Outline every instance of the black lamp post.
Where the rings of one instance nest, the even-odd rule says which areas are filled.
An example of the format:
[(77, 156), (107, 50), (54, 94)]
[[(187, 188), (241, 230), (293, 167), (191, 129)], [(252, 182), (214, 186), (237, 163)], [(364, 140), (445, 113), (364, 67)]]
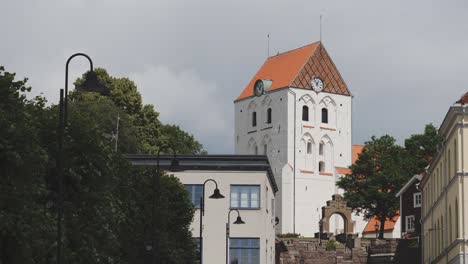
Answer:
[(68, 72), (70, 61), (77, 56), (82, 56), (88, 59), (90, 66), (90, 71), (88, 72), (83, 86), (88, 87), (92, 91), (105, 91), (104, 87), (98, 82), (96, 74), (93, 70), (93, 63), (90, 57), (83, 53), (77, 53), (69, 57), (66, 63), (65, 80), (65, 91), (60, 88), (59, 117), (58, 146), (57, 169), (58, 167), (58, 201), (57, 205), (58, 209), (57, 218), (57, 253), (56, 260), (58, 264), (60, 264), (62, 256), (62, 232), (63, 210), (63, 175), (65, 159), (66, 156), (63, 149), (64, 141), (64, 135), (68, 120)]
[(199, 232), (200, 242), (200, 264), (202, 264), (203, 258), (203, 238), (202, 234), (203, 226), (204, 204), (205, 188), (206, 183), (210, 181), (214, 183), (215, 183), (215, 189), (213, 193), (209, 198), (212, 199), (221, 199), (225, 197), (221, 194), (216, 181), (212, 179), (207, 179), (203, 184), (203, 194), (200, 198), (200, 228)]
[(322, 239), (323, 225), (323, 219), (320, 219), (319, 222), (319, 244), (321, 247), (322, 243)]
[(378, 234), (379, 228), (380, 227), (378, 223), (376, 222), (374, 226), (376, 235), (376, 240), (378, 238)]
[[(171, 149), (173, 153), (173, 158), (171, 162), (170, 170), (177, 170), (179, 163), (176, 157), (176, 152), (174, 148), (170, 147), (166, 148), (160, 148), (157, 153), (157, 158), (156, 173), (152, 172), (153, 188), (153, 192), (152, 215), (153, 230), (152, 239), (152, 244), (151, 248), (152, 254), (152, 264), (160, 263), (158, 257), (160, 256), (159, 251), (159, 241), (157, 234), (156, 226), (160, 223), (155, 223), (156, 217), (156, 204), (159, 204), (160, 198), (160, 177), (161, 179), (160, 170), (160, 153), (167, 149)], [(147, 247), (148, 250), (148, 246)]]
[(237, 217), (236, 221), (233, 222), (233, 224), (237, 224), (237, 225), (241, 224), (245, 224), (245, 223), (240, 216), (238, 209), (230, 209), (228, 213), (228, 220), (226, 224), (226, 264), (229, 264), (229, 246), (230, 228), (230, 214), (232, 211), (236, 211), (237, 213)]

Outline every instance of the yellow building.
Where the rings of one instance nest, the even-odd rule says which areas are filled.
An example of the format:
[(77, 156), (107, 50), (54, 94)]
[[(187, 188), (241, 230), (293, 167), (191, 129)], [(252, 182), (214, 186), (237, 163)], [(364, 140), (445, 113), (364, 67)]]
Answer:
[(439, 129), (439, 133), (444, 139), (437, 154), (428, 167), (426, 175), (422, 178), (421, 185), (423, 198), (421, 219), (422, 225), (423, 263), (468, 263), (468, 243), (467, 239), (468, 227), (468, 123), (468, 92), (452, 106), (451, 106)]

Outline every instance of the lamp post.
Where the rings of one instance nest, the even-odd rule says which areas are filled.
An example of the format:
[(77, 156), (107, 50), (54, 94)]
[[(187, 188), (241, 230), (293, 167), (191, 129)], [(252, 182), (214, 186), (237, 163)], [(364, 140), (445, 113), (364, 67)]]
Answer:
[(229, 264), (229, 246), (230, 228), (230, 214), (232, 211), (236, 211), (237, 213), (237, 217), (236, 221), (233, 222), (233, 224), (245, 224), (245, 223), (240, 216), (238, 209), (230, 209), (228, 213), (228, 220), (226, 224), (226, 264)]
[(212, 181), (215, 185), (215, 189), (213, 193), (209, 198), (212, 199), (221, 199), (225, 197), (221, 194), (216, 181), (212, 179), (207, 179), (203, 184), (203, 194), (200, 198), (200, 228), (199, 232), (200, 242), (200, 264), (202, 264), (203, 258), (203, 235), (202, 237), (203, 231), (202, 233), (203, 228), (203, 224), (204, 206), (205, 186), (207, 182)]
[(376, 222), (374, 226), (376, 235), (376, 240), (378, 238), (379, 224)]
[(322, 243), (322, 239), (323, 225), (323, 221), (322, 217), (319, 221), (319, 244), (321, 247)]
[(98, 83), (97, 76), (93, 69), (93, 63), (90, 57), (83, 53), (76, 53), (69, 57), (66, 63), (65, 76), (65, 91), (60, 88), (59, 117), (58, 144), (57, 168), (58, 170), (58, 201), (57, 205), (58, 209), (57, 218), (57, 254), (56, 258), (57, 264), (60, 264), (62, 256), (62, 232), (63, 210), (63, 175), (65, 159), (64, 146), (64, 135), (68, 120), (68, 73), (69, 65), (72, 59), (78, 56), (82, 56), (88, 59), (90, 66), (90, 71), (88, 72), (83, 86), (89, 87), (93, 91), (103, 91), (103, 86)]
[(160, 263), (158, 257), (160, 256), (159, 251), (159, 240), (157, 234), (156, 227), (158, 223), (155, 223), (156, 217), (156, 204), (159, 204), (160, 198), (160, 177), (161, 179), (160, 170), (160, 153), (168, 148), (172, 150), (173, 154), (173, 158), (171, 162), (170, 169), (176, 170), (179, 165), (179, 163), (176, 157), (176, 152), (174, 148), (170, 147), (166, 147), (158, 149), (157, 156), (156, 173), (152, 172), (153, 190), (152, 216), (153, 229), (152, 240), (152, 245), (151, 249), (152, 253), (152, 264)]

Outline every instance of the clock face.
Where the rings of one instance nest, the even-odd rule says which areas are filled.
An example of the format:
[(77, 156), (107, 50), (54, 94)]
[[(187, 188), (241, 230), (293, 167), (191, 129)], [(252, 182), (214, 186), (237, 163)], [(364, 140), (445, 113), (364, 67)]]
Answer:
[(255, 83), (254, 90), (254, 94), (257, 96), (261, 96), (264, 92), (264, 85), (262, 81), (258, 81)]
[(314, 77), (311, 82), (313, 90), (317, 92), (321, 92), (323, 90), (324, 86), (323, 81), (318, 77)]

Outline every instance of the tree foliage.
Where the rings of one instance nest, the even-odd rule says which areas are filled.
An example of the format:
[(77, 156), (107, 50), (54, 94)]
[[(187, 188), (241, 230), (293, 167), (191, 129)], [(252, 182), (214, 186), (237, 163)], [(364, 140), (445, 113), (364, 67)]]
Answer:
[(399, 209), (399, 201), (395, 196), (398, 192), (410, 178), (416, 174), (422, 173), (430, 160), (436, 152), (436, 147), (441, 141), (434, 126), (431, 124), (426, 126), (424, 134), (413, 135), (405, 141), (405, 148), (397, 145), (393, 137), (386, 135), (379, 138), (373, 136), (365, 145), (356, 162), (350, 167), (351, 173), (339, 179), (336, 185), (345, 190), (344, 197), (348, 205), (354, 209), (358, 214), (363, 214), (367, 220), (375, 216), (380, 222), (379, 238), (383, 238), (385, 221), (390, 221), (396, 216)]
[[(151, 214), (153, 170), (133, 168), (122, 154), (154, 149), (159, 140), (142, 138), (142, 131), (159, 131), (161, 126), (151, 106), (142, 106), (140, 97), (132, 81), (125, 79), (106, 96), (81, 90), (72, 93), (68, 106), (68, 124), (64, 139), (65, 160), (64, 185), (63, 259), (65, 263), (147, 263), (150, 253), (146, 251), (144, 245), (151, 238), (149, 230), (153, 230), (161, 239), (160, 255), (162, 263), (192, 263), (195, 257), (194, 246), (189, 229), (194, 209), (182, 184), (173, 176), (163, 175), (161, 179), (161, 203), (157, 204), (157, 215), (153, 218)], [(26, 94), (31, 89), (25, 85), (27, 80), (14, 81), (15, 75), (0, 69), (0, 150), (0, 263), (55, 263), (56, 244), (57, 180), (56, 161), (59, 157), (57, 143), (58, 105), (46, 106), (44, 98), (27, 99)], [(117, 151), (115, 147), (117, 116), (119, 116), (119, 142)], [(147, 114), (148, 122), (136, 122), (141, 114)], [(112, 77), (101, 79), (108, 84), (116, 82)], [(195, 145), (189, 145), (187, 151), (196, 152)], [(133, 97), (127, 100), (126, 95), (133, 92)]]

